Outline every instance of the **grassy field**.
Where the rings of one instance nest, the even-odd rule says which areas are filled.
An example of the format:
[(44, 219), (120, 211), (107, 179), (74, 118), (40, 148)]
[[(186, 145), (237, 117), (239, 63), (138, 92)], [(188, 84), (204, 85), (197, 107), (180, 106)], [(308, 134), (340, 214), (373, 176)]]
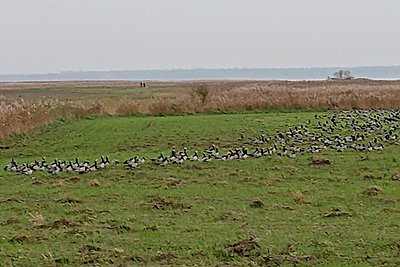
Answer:
[[(294, 159), (275, 156), (232, 161), (190, 162), (162, 167), (147, 162), (134, 170), (127, 170), (120, 164), (96, 172), (83, 174), (63, 173), (56, 175), (38, 172), (30, 176), (0, 170), (0, 266), (108, 265), (123, 266), (289, 266), (293, 265), (312, 266), (396, 266), (400, 265), (399, 209), (400, 195), (400, 182), (392, 179), (392, 175), (400, 170), (400, 156), (399, 141), (386, 146), (383, 151), (363, 152), (325, 150), (318, 154), (300, 154)], [(79, 120), (60, 120), (32, 134), (21, 134), (7, 139), (0, 151), (0, 166), (4, 166), (13, 156), (19, 162), (30, 162), (45, 155), (50, 162), (53, 158), (72, 160), (76, 157), (93, 161), (103, 155), (122, 161), (134, 155), (156, 157), (161, 151), (168, 153), (172, 147), (201, 151), (215, 143), (223, 152), (229, 148), (242, 146), (244, 141), (239, 138), (242, 131), (248, 140), (263, 133), (271, 135), (309, 120), (315, 125), (314, 112), (261, 112), (217, 115), (118, 117), (91, 117)], [(320, 165), (312, 164), (313, 159), (328, 159), (332, 164)]]
[(209, 113), (217, 114), (259, 110), (294, 110), (298, 111), (311, 110), (318, 111), (360, 109), (390, 109), (399, 108), (400, 98), (400, 81), (375, 81), (362, 79), (346, 81), (182, 81), (170, 82), (148, 81), (146, 88), (141, 88), (138, 81), (110, 81), (38, 82), (0, 83), (0, 144), (7, 136), (32, 131), (60, 119), (83, 118), (94, 115), (99, 116), (166, 115)]

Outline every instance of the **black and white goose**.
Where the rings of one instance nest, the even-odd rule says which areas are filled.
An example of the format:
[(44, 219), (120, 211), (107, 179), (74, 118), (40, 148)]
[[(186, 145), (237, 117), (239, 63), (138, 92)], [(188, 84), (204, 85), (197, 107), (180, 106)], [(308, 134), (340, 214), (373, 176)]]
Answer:
[(192, 161), (198, 161), (199, 159), (197, 152), (198, 153), (196, 150), (193, 155), (189, 157), (189, 160)]
[(10, 163), (6, 165), (5, 164), (4, 170), (7, 171), (17, 171), (18, 166), (15, 160), (13, 159), (15, 158), (12, 158)]

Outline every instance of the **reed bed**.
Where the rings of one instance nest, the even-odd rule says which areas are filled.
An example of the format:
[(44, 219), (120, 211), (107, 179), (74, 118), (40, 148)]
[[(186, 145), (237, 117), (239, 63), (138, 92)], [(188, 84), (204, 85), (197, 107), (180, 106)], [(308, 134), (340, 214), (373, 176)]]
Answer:
[[(164, 115), (173, 114), (190, 114), (206, 112), (215, 113), (237, 112), (251, 110), (338, 110), (361, 109), (391, 109), (400, 108), (400, 82), (394, 81), (337, 81), (299, 82), (215, 81), (208, 82), (192, 82), (158, 83), (154, 85), (155, 91), (150, 88), (148, 92), (135, 93), (135, 91), (125, 95), (113, 94), (96, 94), (96, 98), (90, 95), (105, 87), (111, 90), (115, 88), (124, 88), (133, 89), (135, 85), (127, 82), (111, 83), (87, 83), (63, 84), (62, 96), (48, 93), (48, 88), (54, 88), (54, 84), (44, 83), (42, 87), (30, 84), (0, 85), (0, 141), (14, 134), (25, 133), (39, 128), (59, 119), (71, 119), (82, 118), (93, 115), (98, 116)], [(82, 91), (81, 97), (67, 98), (69, 91), (77, 88), (90, 91)], [(21, 92), (25, 93), (16, 97), (10, 97), (10, 93), (17, 94)]]

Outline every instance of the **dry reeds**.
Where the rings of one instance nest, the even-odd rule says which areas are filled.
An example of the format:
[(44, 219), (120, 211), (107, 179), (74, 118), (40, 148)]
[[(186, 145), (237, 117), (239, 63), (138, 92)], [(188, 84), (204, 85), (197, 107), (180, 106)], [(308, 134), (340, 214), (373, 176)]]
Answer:
[[(134, 93), (123, 95), (114, 94), (113, 96), (96, 94), (96, 98), (92, 98), (88, 92), (84, 90), (81, 98), (65, 99), (53, 96), (48, 92), (42, 96), (40, 84), (35, 84), (35, 91), (30, 92), (32, 85), (28, 84), (0, 85), (0, 141), (13, 134), (24, 133), (43, 126), (62, 118), (67, 119), (82, 118), (92, 115), (127, 116), (140, 114), (147, 115), (190, 114), (204, 112), (218, 113), (251, 110), (338, 110), (361, 109), (389, 109), (400, 108), (400, 81), (368, 81), (363, 80), (359, 81), (324, 81), (302, 82), (263, 81), (259, 82), (251, 81), (224, 81), (157, 83), (158, 89), (145, 94)], [(2, 95), (2, 85), (4, 94), (23, 89), (29, 93), (26, 98), (21, 97), (8, 99)], [(97, 88), (101, 88), (102, 83), (93, 82), (92, 89), (86, 89), (90, 87), (91, 83), (84, 83), (85, 90), (96, 92)], [(75, 84), (61, 83), (64, 89), (64, 96), (68, 94), (68, 90), (73, 89)], [(129, 88), (130, 84), (116, 83), (116, 87)], [(44, 83), (42, 90), (47, 90), (50, 84)], [(77, 83), (75, 87), (83, 87), (82, 83)], [(113, 86), (108, 82), (103, 82), (108, 86)], [(18, 86), (14, 90), (12, 86)]]

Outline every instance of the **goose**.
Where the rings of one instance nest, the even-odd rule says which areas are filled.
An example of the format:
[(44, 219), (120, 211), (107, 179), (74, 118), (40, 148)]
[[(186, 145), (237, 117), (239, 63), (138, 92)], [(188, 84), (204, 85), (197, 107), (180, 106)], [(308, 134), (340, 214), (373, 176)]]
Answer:
[(229, 151), (228, 153), (220, 157), (219, 160), (225, 161), (231, 159), (231, 155)]
[(72, 165), (72, 166), (74, 169), (78, 168), (80, 164), (79, 165), (79, 161), (78, 158), (75, 158), (75, 161)]
[(58, 158), (55, 158), (53, 163), (51, 163), (50, 168), (53, 168), (58, 167), (59, 163), (60, 162), (56, 159)]
[(373, 151), (374, 149), (371, 142), (368, 143), (367, 151)]
[(36, 159), (35, 162), (32, 164), (31, 165), (32, 170), (36, 171), (43, 170), (44, 170), (44, 167), (43, 169), (41, 165)]
[(210, 155), (206, 155), (206, 153), (203, 153), (203, 158), (202, 156), (201, 162), (205, 162), (206, 163), (211, 161), (211, 159)]
[(277, 155), (281, 157), (285, 156), (287, 153), (288, 152), (285, 146), (284, 145), (282, 149), (280, 152), (279, 151)]
[(139, 164), (137, 161), (132, 161), (127, 164), (127, 168), (133, 169), (137, 167)]
[(213, 157), (217, 158), (219, 155), (219, 149), (216, 147), (212, 154)]
[(30, 168), (26, 166), (21, 170), (21, 172), (22, 174), (29, 175), (33, 173), (33, 170)]
[(12, 158), (10, 163), (8, 164), (4, 167), (4, 171), (15, 171), (17, 170), (17, 166), (18, 166), (14, 159), (15, 158)]
[(346, 145), (338, 144), (335, 148), (337, 152), (342, 152), (348, 147)]
[(216, 147), (213, 143), (212, 145), (209, 149), (205, 149), (204, 152), (208, 154), (209, 156), (218, 157), (219, 155), (219, 151), (218, 147)]
[(248, 158), (247, 149), (248, 148), (242, 147), (243, 148), (239, 149), (237, 155), (238, 153), (238, 159), (244, 159)]
[[(97, 160), (95, 161), (96, 169), (102, 169), (106, 167), (106, 162), (105, 164), (103, 157), (101, 162), (97, 164)], [(86, 167), (90, 168), (90, 166), (85, 166), (84, 164), (84, 167)]]
[(103, 169), (106, 165), (107, 167), (110, 163), (109, 158), (108, 156), (105, 157), (101, 156), (101, 163), (105, 164), (104, 165)]
[(160, 166), (165, 167), (169, 162), (167, 157), (165, 157), (162, 161), (157, 164)]
[(97, 162), (98, 160), (97, 159), (95, 160), (93, 165), (89, 167), (89, 171), (94, 171), (98, 170), (98, 163)]
[(373, 149), (379, 151), (383, 150), (384, 146), (383, 144), (377, 144), (377, 146), (374, 146)]
[(251, 155), (253, 157), (257, 158), (261, 157), (263, 153), (257, 148), (255, 150)]
[(263, 150), (262, 148), (263, 154), (263, 156), (271, 156), (273, 153), (271, 149), (270, 148), (266, 148)]
[(127, 164), (132, 161), (135, 161), (135, 159), (136, 158), (132, 157), (131, 158), (124, 161), (124, 162), (122, 163)]
[(185, 146), (182, 152), (179, 152), (180, 156), (183, 160), (187, 160), (188, 158), (187, 149)]
[(73, 169), (73, 165), (71, 161), (70, 161), (68, 165), (67, 165), (65, 170), (68, 171), (72, 171)]
[(87, 172), (88, 172), (89, 168), (88, 166), (81, 166), (83, 167), (79, 167), (77, 171), (79, 175), (80, 174), (83, 174)]
[(48, 174), (49, 173), (53, 175), (59, 174), (61, 172), (61, 168), (60, 168), (57, 166), (53, 167), (55, 168), (51, 168), (48, 170)]
[(191, 161), (198, 161), (199, 158), (197, 153), (199, 152), (197, 151), (195, 151), (193, 155), (188, 159)]
[(83, 167), (87, 168), (90, 167), (90, 162), (89, 161), (85, 161), (81, 163), (80, 162), (79, 167)]
[(275, 153), (277, 150), (277, 146), (275, 143), (271, 149), (271, 155)]
[(168, 158), (169, 161), (172, 161), (176, 159), (176, 154), (177, 154), (174, 146), (171, 151), (171, 153)]
[(154, 162), (159, 163), (160, 163), (164, 160), (164, 156), (162, 152), (161, 152), (159, 156), (156, 158), (151, 160)]
[(144, 164), (146, 160), (146, 157), (142, 157), (141, 159), (138, 159), (138, 163), (140, 164)]
[(182, 164), (184, 162), (184, 158), (182, 157), (178, 157), (171, 163), (176, 164)]

